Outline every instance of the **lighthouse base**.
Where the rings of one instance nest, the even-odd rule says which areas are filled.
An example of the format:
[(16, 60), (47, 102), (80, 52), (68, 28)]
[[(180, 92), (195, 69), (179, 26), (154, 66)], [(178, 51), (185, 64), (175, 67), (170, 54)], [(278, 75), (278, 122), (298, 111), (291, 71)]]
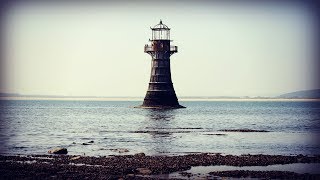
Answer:
[(180, 105), (174, 106), (146, 106), (143, 105), (134, 107), (135, 108), (150, 109), (172, 109), (187, 108), (185, 107)]
[(172, 85), (172, 82), (170, 87), (169, 85), (170, 88), (166, 90), (148, 90), (143, 103), (140, 107), (139, 105), (140, 108), (153, 109), (170, 109), (185, 108), (185, 107), (180, 105), (177, 98)]

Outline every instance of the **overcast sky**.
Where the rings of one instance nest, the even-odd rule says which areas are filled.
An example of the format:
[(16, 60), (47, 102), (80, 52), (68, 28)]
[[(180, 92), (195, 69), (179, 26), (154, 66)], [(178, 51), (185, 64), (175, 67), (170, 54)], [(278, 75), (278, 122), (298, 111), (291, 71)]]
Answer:
[(171, 57), (171, 68), (174, 87), (178, 96), (275, 96), (283, 93), (301, 90), (319, 88), (315, 82), (315, 68), (313, 46), (315, 34), (314, 22), (310, 13), (305, 7), (298, 4), (273, 4), (269, 3), (257, 4), (230, 4), (178, 2), (165, 1), (161, 4), (157, 3), (118, 3), (114, 2), (85, 4), (75, 3), (22, 3), (14, 5), (7, 11), (3, 28), (5, 38), (2, 43), (4, 48), (1, 76), (5, 79), (1, 92), (12, 93), (46, 95), (91, 96), (144, 96), (147, 90), (150, 74), (151, 57), (143, 52), (143, 48), (151, 35), (150, 27), (158, 23), (160, 19), (171, 28), (172, 43), (178, 46), (179, 52)]

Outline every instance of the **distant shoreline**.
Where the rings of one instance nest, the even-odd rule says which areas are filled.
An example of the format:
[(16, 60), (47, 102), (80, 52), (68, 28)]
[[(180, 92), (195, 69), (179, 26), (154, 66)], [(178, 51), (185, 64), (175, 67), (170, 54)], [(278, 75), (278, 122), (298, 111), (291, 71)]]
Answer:
[[(58, 97), (50, 96), (1, 96), (0, 100), (53, 100), (74, 101), (143, 101), (143, 97), (66, 97), (56, 96)], [(295, 98), (239, 98), (230, 98), (204, 97), (182, 97), (177, 99), (182, 102), (195, 101), (287, 101), (320, 101), (320, 99)]]

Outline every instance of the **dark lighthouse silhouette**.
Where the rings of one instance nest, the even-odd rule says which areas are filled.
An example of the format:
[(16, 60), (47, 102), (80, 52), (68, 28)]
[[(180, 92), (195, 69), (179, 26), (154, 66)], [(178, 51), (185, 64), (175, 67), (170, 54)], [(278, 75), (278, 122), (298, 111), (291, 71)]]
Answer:
[(152, 32), (152, 39), (150, 40), (151, 44), (150, 45), (146, 44), (144, 47), (144, 52), (149, 54), (152, 58), (151, 65), (151, 73), (149, 85), (143, 104), (139, 107), (144, 108), (164, 109), (169, 108), (186, 108), (179, 104), (173, 85), (171, 77), (170, 62), (170, 56), (173, 54), (178, 52), (177, 46), (170, 45), (171, 40), (170, 39), (170, 28), (164, 24), (160, 19), (160, 23), (151, 28)]

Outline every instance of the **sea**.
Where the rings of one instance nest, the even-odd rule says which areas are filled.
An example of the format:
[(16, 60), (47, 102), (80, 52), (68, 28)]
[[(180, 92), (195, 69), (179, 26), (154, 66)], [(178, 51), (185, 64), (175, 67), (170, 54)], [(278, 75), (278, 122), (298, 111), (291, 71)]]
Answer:
[[(287, 101), (271, 101), (240, 100), (234, 101), (227, 100), (205, 101), (180, 101), (180, 105), (187, 107), (182, 109), (174, 109), (160, 110), (133, 108), (142, 104), (141, 101), (123, 101), (35, 100), (0, 100), (0, 139), (1, 143), (0, 154), (4, 155), (31, 154), (48, 154), (48, 150), (57, 147), (67, 148), (68, 154), (73, 155), (104, 156), (143, 153), (147, 155), (181, 155), (193, 153), (217, 153), (237, 155), (248, 154), (293, 155), (301, 154), (306, 155), (315, 155), (320, 154), (320, 101)], [(258, 132), (236, 132), (242, 129)]]

